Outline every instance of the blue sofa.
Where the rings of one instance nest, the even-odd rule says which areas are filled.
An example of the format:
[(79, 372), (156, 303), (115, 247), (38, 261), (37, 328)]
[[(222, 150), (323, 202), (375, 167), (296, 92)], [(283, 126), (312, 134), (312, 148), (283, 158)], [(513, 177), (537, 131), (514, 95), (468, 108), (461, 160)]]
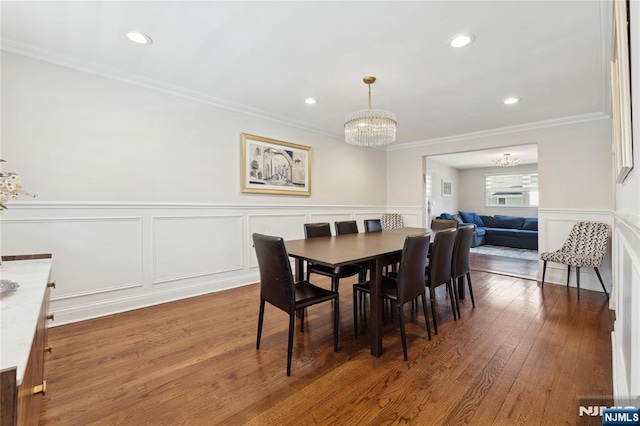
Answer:
[(454, 219), (458, 221), (459, 226), (468, 225), (473, 225), (475, 229), (472, 247), (474, 247), (485, 244), (490, 245), (504, 246), (538, 250), (538, 218), (526, 218), (522, 217), (498, 215), (492, 216), (479, 215), (472, 212), (461, 212), (457, 214), (453, 215), (446, 213), (441, 214), (438, 218), (445, 219)]

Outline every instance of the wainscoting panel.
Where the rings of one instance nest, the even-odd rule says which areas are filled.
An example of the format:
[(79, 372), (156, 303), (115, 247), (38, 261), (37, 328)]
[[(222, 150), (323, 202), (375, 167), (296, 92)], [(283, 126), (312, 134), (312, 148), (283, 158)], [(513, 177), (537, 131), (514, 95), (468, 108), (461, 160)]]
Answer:
[(640, 216), (633, 216), (616, 214), (615, 218), (614, 237), (615, 245), (614, 252), (616, 268), (614, 272), (614, 290), (612, 296), (612, 304), (615, 308), (616, 312), (614, 327), (612, 334), (613, 358), (614, 392), (617, 396), (632, 395), (640, 395), (640, 334), (636, 331), (640, 329), (640, 265)]
[(386, 211), (402, 213), (407, 226), (420, 226), (416, 219), (422, 216), (420, 207), (301, 205), (109, 203), (71, 203), (31, 201), (14, 201), (0, 218), (2, 225), (1, 251), (5, 255), (53, 253), (52, 279), (56, 281), (56, 288), (52, 293), (51, 310), (55, 312), (55, 326), (254, 283), (260, 279), (251, 236), (254, 232), (281, 236), (286, 240), (304, 238), (303, 224), (307, 222), (346, 220), (358, 220), (360, 231), (364, 232), (363, 219), (380, 217)]
[(28, 219), (11, 219), (2, 221), (2, 244), (3, 254), (53, 253), (54, 261), (52, 272), (58, 281), (56, 289), (52, 294), (52, 301), (58, 301), (134, 288), (142, 286), (142, 217), (117, 217), (71, 217)]
[(154, 273), (153, 284), (161, 283), (243, 269), (242, 230), (242, 214), (224, 216), (179, 216), (153, 217), (153, 227)]
[[(602, 210), (576, 210), (554, 209), (539, 209), (538, 213), (539, 221), (539, 252), (548, 252), (560, 249), (567, 238), (574, 224), (581, 221), (594, 221), (608, 223), (611, 227), (612, 221), (612, 212)], [(548, 262), (545, 283), (550, 283), (566, 285), (567, 273), (567, 266)], [(581, 289), (585, 289), (602, 292), (602, 288), (593, 268), (581, 268)], [(612, 286), (612, 253), (612, 246), (610, 238), (604, 263), (599, 269), (608, 292)], [(570, 282), (570, 286), (576, 287), (576, 279), (575, 268), (572, 268)], [(538, 280), (542, 280), (543, 262), (540, 262)]]

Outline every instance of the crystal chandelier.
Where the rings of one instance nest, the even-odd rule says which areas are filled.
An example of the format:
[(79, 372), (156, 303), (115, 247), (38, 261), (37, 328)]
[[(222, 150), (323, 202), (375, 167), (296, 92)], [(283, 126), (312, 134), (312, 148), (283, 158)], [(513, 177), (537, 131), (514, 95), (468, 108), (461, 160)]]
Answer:
[(499, 167), (512, 167), (517, 165), (521, 163), (522, 159), (515, 157), (511, 158), (511, 154), (507, 153), (505, 153), (502, 158), (497, 159), (493, 159), (494, 164)]
[(372, 76), (367, 76), (363, 80), (369, 87), (369, 96), (368, 109), (356, 111), (347, 115), (344, 123), (345, 137), (345, 141), (351, 145), (371, 147), (389, 144), (396, 140), (396, 130), (397, 124), (395, 114), (389, 111), (371, 108), (371, 86), (377, 79)]

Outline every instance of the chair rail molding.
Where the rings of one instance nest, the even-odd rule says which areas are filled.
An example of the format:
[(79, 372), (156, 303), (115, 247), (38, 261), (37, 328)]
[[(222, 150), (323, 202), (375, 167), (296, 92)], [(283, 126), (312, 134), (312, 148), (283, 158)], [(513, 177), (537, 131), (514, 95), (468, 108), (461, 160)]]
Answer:
[(2, 254), (9, 255), (51, 252), (55, 260), (52, 276), (58, 283), (56, 295), (51, 301), (51, 308), (56, 311), (56, 326), (255, 283), (260, 280), (251, 235), (255, 232), (281, 236), (286, 239), (304, 239), (303, 223), (316, 221), (357, 220), (360, 231), (364, 233), (364, 220), (379, 218), (386, 212), (402, 213), (406, 226), (421, 226), (422, 211), (421, 206), (282, 204), (222, 203), (173, 203), (16, 201), (2, 214)]

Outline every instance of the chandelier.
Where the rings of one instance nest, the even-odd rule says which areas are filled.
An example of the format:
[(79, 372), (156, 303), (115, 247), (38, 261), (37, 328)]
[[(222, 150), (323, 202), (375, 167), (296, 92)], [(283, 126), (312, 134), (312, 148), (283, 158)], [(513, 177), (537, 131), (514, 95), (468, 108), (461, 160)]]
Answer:
[(505, 153), (502, 158), (492, 160), (496, 166), (501, 167), (512, 167), (517, 165), (521, 163), (522, 159), (515, 157), (511, 158), (511, 154), (507, 153)]
[(395, 113), (389, 111), (371, 108), (371, 86), (377, 79), (372, 76), (367, 76), (363, 80), (369, 87), (368, 109), (356, 111), (346, 116), (344, 125), (345, 137), (345, 141), (351, 145), (371, 147), (389, 144), (396, 140), (396, 129), (397, 125)]

